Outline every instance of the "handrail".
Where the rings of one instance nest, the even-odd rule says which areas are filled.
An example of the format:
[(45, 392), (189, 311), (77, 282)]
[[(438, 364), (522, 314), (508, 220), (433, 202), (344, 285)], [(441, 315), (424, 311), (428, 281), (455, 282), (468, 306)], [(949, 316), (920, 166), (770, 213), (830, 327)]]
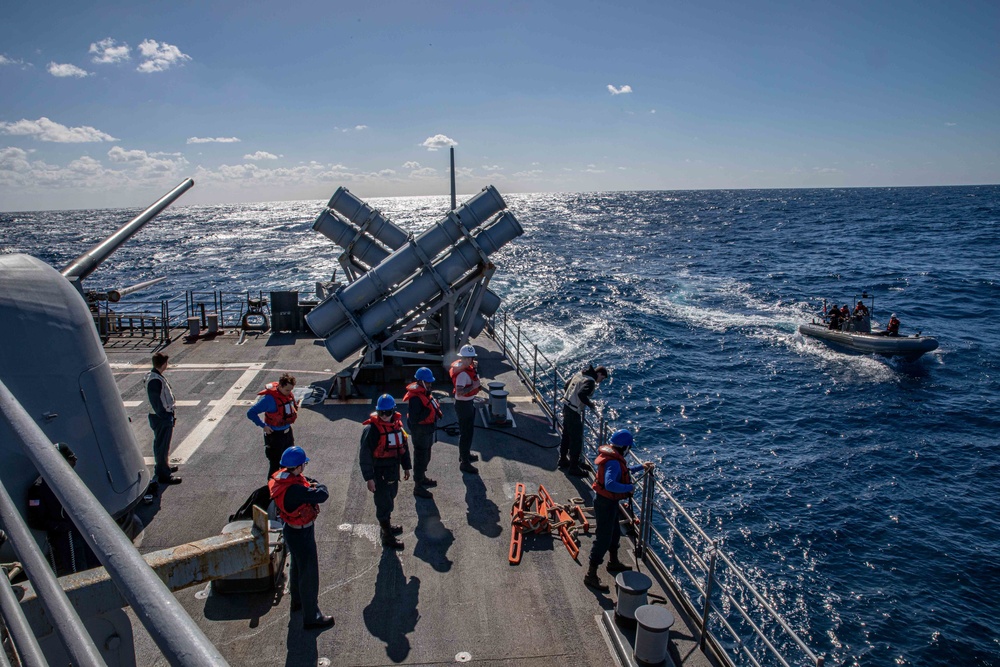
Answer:
[[(194, 667), (205, 665), (229, 665), (220, 653), (147, 564), (130, 541), (2, 381), (0, 379), (0, 410), (26, 455), (52, 490), (89, 546), (99, 559), (156, 644), (172, 664)], [(55, 610), (61, 603), (67, 610), (50, 616), (70, 647), (73, 664), (103, 664), (99, 653), (55, 578), (4, 487), (0, 483), (0, 506), (3, 521), (33, 583), (42, 585), (37, 588), (47, 611)]]
[[(639, 546), (667, 577), (673, 580), (677, 592), (686, 597), (689, 608), (704, 614), (700, 621), (703, 642), (708, 637), (721, 651), (725, 645), (712, 631), (713, 625), (725, 631), (734, 646), (727, 651), (726, 659), (734, 663), (738, 654), (755, 666), (762, 663), (739, 629), (732, 624), (723, 609), (735, 610), (745, 629), (780, 666), (786, 667), (790, 662), (771, 638), (741, 601), (746, 595), (737, 598), (733, 583), (759, 605), (757, 617), (770, 618), (811, 664), (822, 667), (825, 656), (815, 654), (708, 534), (662, 484), (653, 472), (637, 483), (636, 498), (643, 498), (640, 526)], [(486, 333), (499, 345), (558, 432), (562, 429), (556, 407), (568, 378), (560, 370), (558, 365), (530, 342), (506, 310), (501, 310), (491, 318)], [(593, 455), (606, 436), (607, 424), (599, 413), (592, 421), (584, 415), (585, 448)], [(663, 563), (661, 555), (669, 558), (686, 578), (684, 584), (671, 573), (676, 571)], [(664, 535), (651, 524), (658, 514), (669, 529), (669, 535)], [(551, 374), (551, 386), (543, 389), (537, 378), (547, 378)], [(702, 601), (701, 609), (690, 600), (693, 591)], [(720, 606), (713, 601), (716, 594), (726, 603)], [(676, 540), (682, 551), (671, 548), (672, 540)], [(699, 552), (699, 543), (705, 551), (707, 558)], [(634, 451), (630, 457), (641, 463)], [(651, 481), (650, 492), (645, 488)], [(696, 573), (689, 564), (701, 572)]]

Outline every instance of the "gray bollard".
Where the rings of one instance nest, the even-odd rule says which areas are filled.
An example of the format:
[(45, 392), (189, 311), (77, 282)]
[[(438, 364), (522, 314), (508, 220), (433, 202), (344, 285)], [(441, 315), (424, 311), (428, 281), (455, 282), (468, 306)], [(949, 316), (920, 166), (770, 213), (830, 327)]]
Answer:
[(647, 603), (647, 592), (652, 585), (652, 581), (647, 575), (634, 571), (622, 571), (615, 578), (617, 593), (617, 602), (615, 612), (615, 620), (621, 627), (634, 628), (636, 623), (635, 610)]
[(200, 334), (200, 318), (197, 316), (187, 317), (187, 321), (189, 332), (189, 336), (196, 339)]
[(219, 317), (217, 313), (209, 313), (206, 315), (207, 325), (207, 333), (213, 335), (219, 333)]
[(665, 608), (652, 605), (643, 605), (634, 612), (637, 626), (634, 653), (634, 657), (637, 663), (646, 667), (654, 667), (666, 664), (668, 659), (670, 629), (674, 622), (673, 614)]
[(502, 390), (490, 390), (490, 403), (491, 421), (494, 423), (503, 424), (507, 423), (507, 399), (509, 392)]

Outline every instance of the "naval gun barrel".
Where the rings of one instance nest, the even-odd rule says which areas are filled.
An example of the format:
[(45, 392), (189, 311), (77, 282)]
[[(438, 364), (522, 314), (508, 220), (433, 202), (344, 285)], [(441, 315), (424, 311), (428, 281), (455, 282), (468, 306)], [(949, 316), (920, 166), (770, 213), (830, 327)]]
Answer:
[(113, 253), (145, 225), (180, 196), (194, 185), (193, 179), (188, 178), (106, 239), (79, 256), (63, 269), (60, 273), (66, 278), (78, 283), (88, 276)]

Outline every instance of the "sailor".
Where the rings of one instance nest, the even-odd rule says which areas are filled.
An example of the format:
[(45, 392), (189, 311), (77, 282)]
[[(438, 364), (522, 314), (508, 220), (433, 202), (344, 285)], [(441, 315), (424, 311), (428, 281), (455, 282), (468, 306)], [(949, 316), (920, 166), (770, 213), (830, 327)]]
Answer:
[(837, 305), (834, 303), (829, 313), (829, 330), (836, 330), (840, 329), (841, 319), (841, 312)]
[[(287, 448), (294, 446), (294, 437), (291, 425), (296, 421), (298, 405), (293, 394), (296, 382), (295, 377), (285, 372), (277, 382), (268, 383), (263, 390), (258, 393), (259, 398), (247, 411), (247, 417), (264, 431), (265, 454), (269, 462), (268, 479), (281, 467), (280, 460)], [(264, 412), (264, 421), (259, 417)]]
[(865, 316), (869, 315), (869, 311), (862, 301), (859, 300), (852, 313), (856, 316)]
[(403, 428), (401, 413), (395, 411), (396, 404), (392, 396), (384, 394), (377, 399), (376, 410), (364, 423), (365, 427), (361, 437), (359, 460), (362, 474), (368, 489), (375, 496), (376, 516), (381, 528), (382, 545), (392, 549), (402, 549), (404, 544), (395, 536), (403, 532), (401, 526), (391, 524), (391, 515), (398, 490), (400, 465), (404, 472), (403, 480), (410, 480), (411, 461), (407, 443), (407, 436)]
[(899, 328), (901, 323), (894, 312), (892, 313), (886, 328), (883, 332), (879, 332), (881, 336), (898, 337), (899, 335)]
[(319, 573), (314, 524), (320, 510), (319, 505), (328, 499), (329, 493), (325, 485), (303, 475), (304, 467), (310, 461), (301, 447), (293, 446), (284, 451), (279, 461), (281, 468), (272, 475), (268, 484), (270, 496), (274, 501), (279, 517), (285, 523), (282, 530), (284, 540), (291, 558), (289, 581), (291, 601), (290, 612), (302, 611), (304, 629), (323, 629), (334, 625), (334, 618), (321, 612), (318, 607)]
[(601, 582), (597, 570), (603, 560), (605, 553), (610, 552), (610, 558), (606, 569), (610, 574), (632, 569), (620, 561), (618, 552), (621, 535), (619, 521), (619, 502), (631, 497), (634, 490), (631, 474), (644, 470), (652, 470), (652, 462), (629, 467), (625, 458), (633, 443), (633, 435), (626, 429), (621, 429), (610, 435), (609, 444), (601, 446), (596, 460), (597, 474), (592, 487), (596, 493), (594, 508), (596, 528), (589, 560), (589, 569), (584, 578), (585, 584), (601, 592), (610, 592), (609, 586)]
[(169, 363), (169, 355), (158, 352), (152, 355), (152, 370), (145, 375), (144, 380), (149, 406), (148, 422), (154, 434), (153, 446), (154, 468), (154, 477), (159, 484), (170, 485), (182, 483), (182, 478), (171, 474), (177, 471), (178, 467), (169, 465), (168, 456), (173, 430), (176, 422), (175, 401), (171, 388), (164, 375)]
[(436, 424), (443, 414), (439, 403), (431, 394), (431, 387), (435, 379), (431, 369), (422, 366), (414, 373), (415, 381), (407, 386), (404, 400), (408, 402), (408, 410), (407, 421), (413, 441), (413, 458), (414, 496), (433, 499), (433, 495), (428, 489), (438, 485), (435, 480), (425, 475), (431, 458), (431, 449), (434, 442)]
[(567, 470), (568, 474), (582, 477), (588, 475), (587, 471), (581, 467), (580, 460), (582, 454), (584, 413), (585, 406), (596, 410), (596, 406), (591, 398), (598, 385), (610, 376), (604, 365), (594, 368), (592, 364), (585, 369), (575, 374), (566, 384), (562, 401), (563, 409), (563, 428), (558, 467)]
[[(42, 477), (38, 477), (27, 491), (27, 504), (26, 521), (31, 528), (46, 532), (49, 549), (50, 564), (58, 577), (100, 566), (99, 560), (89, 547), (54, 493)], [(58, 443), (57, 449), (70, 466), (75, 468), (77, 461), (76, 455), (66, 443)]]
[(476, 361), (477, 353), (472, 345), (466, 344), (459, 350), (459, 358), (450, 365), (449, 374), (453, 383), (455, 399), (455, 407), (460, 433), (459, 442), (460, 470), (465, 473), (478, 474), (478, 470), (472, 463), (479, 460), (478, 456), (471, 453), (471, 448), (474, 431), (475, 414), (474, 399), (483, 389), (478, 376)]

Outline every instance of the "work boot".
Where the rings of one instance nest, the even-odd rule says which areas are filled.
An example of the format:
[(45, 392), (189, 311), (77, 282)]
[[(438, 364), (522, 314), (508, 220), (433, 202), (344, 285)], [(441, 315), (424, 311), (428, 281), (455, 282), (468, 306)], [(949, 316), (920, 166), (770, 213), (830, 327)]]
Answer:
[(620, 561), (617, 554), (612, 554), (606, 569), (609, 573), (614, 574), (624, 571), (629, 571), (633, 569), (630, 566)]
[(462, 461), (460, 464), (460, 470), (464, 473), (478, 475), (479, 473), (478, 469), (471, 464), (470, 462), (466, 461)]
[(570, 462), (568, 458), (569, 457), (561, 456), (558, 462), (558, 469), (566, 469), (570, 467)]
[(433, 494), (423, 486), (419, 485), (414, 485), (413, 495), (420, 498), (433, 499)]
[(437, 486), (438, 482), (430, 477), (425, 477), (418, 483), (422, 486), (428, 488), (432, 488)]
[(584, 583), (588, 586), (600, 592), (605, 593), (610, 592), (610, 588), (607, 584), (602, 583), (597, 573), (598, 564), (594, 563), (591, 563), (588, 571), (584, 578)]
[(467, 461), (471, 463), (478, 462), (480, 459), (478, 455), (470, 453), (467, 458)]
[(303, 623), (303, 628), (307, 630), (316, 629), (323, 629), (331, 627), (336, 623), (333, 616), (320, 614), (320, 616), (310, 621)]
[[(382, 532), (381, 533), (381, 540), (384, 547), (394, 549), (402, 549), (404, 546), (402, 542), (397, 539), (393, 533), (393, 526), (390, 525), (389, 521), (382, 521), (380, 524)], [(402, 532), (401, 527), (399, 532)]]

